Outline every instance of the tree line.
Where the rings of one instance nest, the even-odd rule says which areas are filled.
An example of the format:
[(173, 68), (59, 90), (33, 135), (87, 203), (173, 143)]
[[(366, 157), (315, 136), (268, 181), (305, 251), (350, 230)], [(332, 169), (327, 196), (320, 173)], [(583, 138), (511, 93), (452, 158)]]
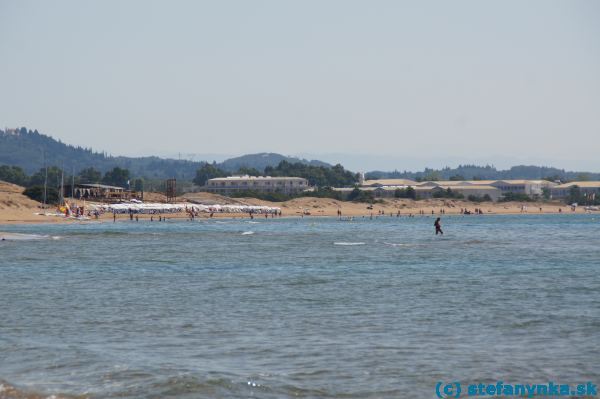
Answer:
[(65, 184), (70, 184), (74, 177), (75, 183), (101, 184), (117, 186), (127, 188), (129, 182), (132, 186), (142, 179), (131, 180), (131, 174), (129, 170), (117, 166), (103, 174), (99, 171), (92, 167), (82, 169), (79, 173), (74, 176), (56, 166), (50, 166), (46, 168), (41, 168), (29, 177), (21, 167), (16, 166), (0, 165), (0, 180), (26, 187), (38, 185), (43, 185), (46, 181), (48, 186), (54, 186), (58, 187), (63, 179)]
[(132, 179), (130, 171), (127, 169), (116, 167), (108, 171), (103, 174), (99, 171), (92, 167), (86, 168), (82, 170), (76, 175), (72, 175), (56, 166), (51, 166), (40, 169), (32, 175), (27, 175), (25, 171), (20, 167), (16, 166), (0, 165), (0, 180), (19, 185), (26, 188), (24, 193), (31, 198), (38, 201), (42, 201), (44, 194), (44, 185), (46, 185), (46, 199), (48, 203), (54, 203), (58, 201), (59, 189), (62, 181), (65, 185), (70, 186), (73, 181), (77, 184), (102, 184), (121, 187), (138, 191), (142, 191), (144, 187), (144, 179), (140, 178)]
[(358, 174), (347, 170), (340, 164), (331, 167), (311, 165), (299, 162), (294, 163), (283, 160), (276, 166), (267, 166), (262, 172), (254, 168), (242, 167), (235, 173), (230, 173), (220, 169), (216, 163), (204, 165), (197, 170), (194, 183), (200, 186), (204, 186), (209, 179), (234, 175), (264, 176), (281, 177), (299, 177), (307, 179), (310, 185), (321, 188), (328, 187), (345, 187), (352, 186), (358, 183)]
[(530, 166), (524, 165), (514, 166), (506, 170), (499, 170), (490, 165), (483, 166), (473, 165), (460, 165), (455, 168), (446, 167), (441, 169), (426, 168), (422, 171), (413, 172), (409, 171), (371, 171), (366, 174), (366, 179), (401, 178), (411, 179), (416, 181), (463, 180), (491, 180), (514, 179), (541, 179), (551, 181), (559, 181), (564, 182), (575, 181), (600, 180), (600, 173), (565, 171), (567, 170), (550, 167)]

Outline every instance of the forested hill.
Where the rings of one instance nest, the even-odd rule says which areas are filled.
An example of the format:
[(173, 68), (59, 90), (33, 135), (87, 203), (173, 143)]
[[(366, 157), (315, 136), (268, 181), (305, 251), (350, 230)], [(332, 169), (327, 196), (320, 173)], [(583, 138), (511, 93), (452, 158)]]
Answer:
[(423, 171), (416, 172), (400, 171), (385, 172), (381, 171), (374, 171), (366, 173), (366, 177), (370, 179), (391, 178), (405, 178), (419, 180), (486, 180), (509, 179), (546, 179), (566, 181), (581, 180), (600, 180), (600, 173), (582, 172), (567, 171), (552, 167), (528, 166), (522, 165), (514, 166), (506, 170), (498, 170), (492, 166), (461, 165), (456, 168), (431, 169), (427, 168)]
[[(159, 179), (164, 179), (173, 177), (184, 180), (192, 180), (195, 176), (197, 171), (205, 162), (200, 162), (152, 157), (133, 157), (113, 156), (100, 152), (96, 152), (91, 149), (66, 144), (49, 136), (40, 133), (36, 130), (30, 130), (24, 128), (0, 130), (0, 165), (19, 166), (28, 174), (34, 173), (41, 169), (44, 165), (62, 168), (69, 173), (73, 170), (77, 173), (83, 169), (91, 167), (103, 173), (115, 167), (128, 169), (132, 176)], [(275, 167), (283, 160), (293, 163), (301, 163), (309, 165), (330, 167), (326, 163), (318, 161), (311, 161), (270, 153), (259, 153), (229, 159), (215, 166), (233, 174), (241, 168), (254, 168), (262, 172), (266, 167)]]
[(76, 174), (83, 169), (91, 167), (102, 172), (105, 172), (117, 166), (129, 170), (133, 176), (164, 179), (170, 177), (174, 177), (182, 179), (191, 179), (195, 176), (196, 170), (204, 163), (153, 157), (115, 157), (86, 148), (66, 144), (49, 136), (41, 134), (36, 130), (32, 131), (25, 128), (5, 131), (0, 130), (0, 164), (21, 167), (26, 173), (31, 174), (41, 169), (45, 164), (49, 166), (58, 166), (68, 172), (74, 170)]
[(331, 164), (316, 160), (307, 160), (294, 157), (290, 157), (275, 153), (259, 153), (257, 154), (250, 154), (237, 157), (226, 160), (219, 164), (220, 169), (230, 172), (238, 171), (241, 168), (253, 168), (262, 171), (268, 167), (274, 167), (280, 164), (280, 162), (285, 161), (292, 164), (297, 163), (313, 166), (318, 166), (331, 167)]

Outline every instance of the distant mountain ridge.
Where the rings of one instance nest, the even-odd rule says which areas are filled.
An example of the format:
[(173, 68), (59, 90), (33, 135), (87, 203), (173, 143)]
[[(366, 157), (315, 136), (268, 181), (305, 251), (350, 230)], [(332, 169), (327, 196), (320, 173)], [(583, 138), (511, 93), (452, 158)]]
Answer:
[[(173, 177), (184, 180), (192, 180), (198, 168), (208, 162), (171, 159), (153, 156), (137, 157), (112, 156), (102, 152), (96, 152), (91, 149), (66, 144), (49, 136), (21, 127), (23, 128), (0, 130), (0, 165), (19, 166), (29, 174), (35, 173), (45, 165), (63, 168), (68, 174), (73, 170), (77, 173), (83, 169), (92, 167), (104, 173), (116, 166), (130, 170), (132, 176), (154, 179), (164, 179)], [(558, 168), (520, 165), (506, 170), (499, 170), (492, 166), (461, 165), (457, 168), (429, 169), (420, 172), (398, 171), (371, 171), (366, 174), (367, 178), (406, 178), (422, 180), (503, 179), (539, 179), (551, 177), (562, 180), (600, 180), (600, 173), (566, 171)], [(290, 163), (301, 163), (313, 166), (332, 167), (328, 163), (316, 160), (310, 160), (273, 153), (258, 153), (231, 158), (215, 165), (219, 168), (233, 174), (242, 167), (254, 168), (261, 172), (268, 166), (275, 167), (284, 160)]]
[[(185, 180), (194, 179), (197, 169), (207, 162), (201, 161), (178, 160), (153, 156), (139, 157), (112, 156), (102, 152), (96, 152), (91, 149), (66, 144), (49, 136), (22, 127), (23, 128), (0, 130), (0, 165), (19, 166), (28, 174), (34, 173), (41, 169), (44, 165), (62, 168), (69, 173), (73, 170), (77, 173), (83, 169), (92, 167), (104, 173), (117, 166), (123, 168), (129, 169), (132, 176), (158, 179), (175, 178)], [(309, 165), (331, 167), (327, 163), (314, 160), (307, 160), (274, 153), (260, 153), (231, 158), (215, 165), (221, 169), (231, 173), (236, 172), (240, 167), (255, 168), (261, 172), (268, 166), (275, 167), (283, 160), (293, 163), (298, 162)]]

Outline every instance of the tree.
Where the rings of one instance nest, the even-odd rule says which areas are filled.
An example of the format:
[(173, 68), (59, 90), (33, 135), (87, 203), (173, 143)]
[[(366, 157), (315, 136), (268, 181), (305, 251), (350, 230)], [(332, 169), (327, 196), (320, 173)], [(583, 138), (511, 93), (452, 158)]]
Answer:
[(579, 173), (577, 176), (577, 180), (580, 181), (588, 181), (590, 180), (590, 176), (589, 173)]
[[(30, 177), (29, 182), (29, 186), (37, 186), (35, 185), (43, 186), (45, 181), (47, 182), (47, 187), (57, 187), (61, 184), (62, 170), (56, 166), (52, 166), (48, 167), (47, 174), (47, 181), (46, 179), (46, 172), (45, 168), (42, 168), (37, 172)], [(67, 176), (64, 176), (65, 182), (69, 181)]]
[(363, 202), (372, 203), (374, 202), (374, 198), (373, 193), (369, 191), (369, 192), (358, 189), (360, 188), (355, 187), (350, 193), (348, 196), (348, 200), (350, 201), (357, 202)]
[(567, 198), (567, 203), (571, 204), (575, 203), (579, 203), (583, 202), (583, 196), (582, 196), (580, 187), (578, 185), (574, 185), (570, 188), (569, 192), (569, 196)]
[(98, 183), (102, 180), (102, 176), (101, 172), (91, 167), (84, 169), (80, 171), (79, 176), (80, 181), (83, 183)]
[(217, 168), (215, 164), (210, 164), (206, 163), (200, 168), (196, 171), (196, 175), (194, 179), (193, 178), (194, 183), (200, 186), (204, 186), (209, 179), (220, 177), (226, 177), (227, 173), (222, 170)]
[(358, 175), (344, 169), (342, 165), (338, 164), (332, 167), (318, 166), (304, 164), (299, 162), (293, 163), (283, 160), (275, 167), (269, 166), (265, 168), (265, 175), (276, 176), (302, 177), (308, 180), (310, 185), (321, 187), (341, 187), (354, 185), (358, 180)]
[(422, 177), (422, 179), (425, 181), (437, 181), (441, 180), (440, 177), (440, 173), (437, 171), (431, 170), (427, 170), (426, 168), (426, 172)]
[(259, 172), (256, 168), (252, 168), (243, 166), (241, 167), (240, 167), (236, 173), (236, 174), (241, 175), (256, 176), (260, 176), (262, 175), (260, 171)]
[(446, 190), (437, 190), (433, 192), (432, 197), (435, 198), (453, 198), (460, 199), (464, 197), (461, 193), (453, 192), (449, 186)]
[(2, 165), (0, 168), (0, 180), (19, 185), (23, 186), (27, 185), (29, 178), (25, 173), (22, 168), (14, 166)]
[(318, 188), (314, 190), (303, 192), (299, 194), (300, 196), (307, 197), (330, 198), (338, 200), (343, 200), (343, 196), (339, 191), (335, 191), (330, 187), (321, 187), (323, 188)]
[[(23, 194), (32, 199), (39, 202), (44, 202), (44, 187), (40, 185), (36, 185), (28, 188), (24, 190)], [(54, 187), (48, 187), (46, 190), (46, 204), (57, 204), (59, 201), (59, 194), (58, 190)]]
[(493, 200), (492, 199), (489, 194), (484, 194), (483, 196), (479, 196), (471, 194), (472, 195), (468, 195), (467, 200), (473, 202), (490, 202)]
[(542, 197), (546, 200), (550, 199), (551, 193), (551, 192), (550, 188), (546, 187), (542, 187)]
[(521, 202), (529, 202), (534, 201), (528, 195), (523, 193), (518, 193), (508, 192), (503, 194), (503, 195), (499, 200), (499, 202), (508, 202), (512, 201)]
[(112, 185), (124, 188), (128, 186), (128, 182), (130, 179), (130, 173), (128, 169), (123, 169), (119, 167), (116, 167), (111, 170), (106, 172), (102, 180), (103, 184)]
[(139, 192), (144, 191), (144, 182), (145, 182), (143, 178), (138, 178), (133, 180), (133, 190)]
[(405, 198), (416, 199), (416, 192), (414, 188), (410, 186), (409, 187), (400, 189), (400, 188), (395, 190), (394, 194), (395, 198)]

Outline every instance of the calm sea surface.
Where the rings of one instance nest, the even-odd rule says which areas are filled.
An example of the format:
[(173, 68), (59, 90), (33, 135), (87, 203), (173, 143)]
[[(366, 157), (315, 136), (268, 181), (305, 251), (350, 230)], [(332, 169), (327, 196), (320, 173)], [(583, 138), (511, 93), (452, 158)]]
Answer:
[(0, 241), (0, 398), (14, 388), (21, 397), (30, 394), (118, 398), (432, 398), (437, 381), (539, 383), (552, 381), (572, 384), (590, 381), (600, 385), (600, 215), (524, 216), (460, 216), (443, 218), (444, 237), (435, 237), (432, 217), (363, 219), (347, 222), (329, 218), (233, 220), (95, 223), (64, 225), (0, 226), (0, 231), (47, 236), (33, 240)]

